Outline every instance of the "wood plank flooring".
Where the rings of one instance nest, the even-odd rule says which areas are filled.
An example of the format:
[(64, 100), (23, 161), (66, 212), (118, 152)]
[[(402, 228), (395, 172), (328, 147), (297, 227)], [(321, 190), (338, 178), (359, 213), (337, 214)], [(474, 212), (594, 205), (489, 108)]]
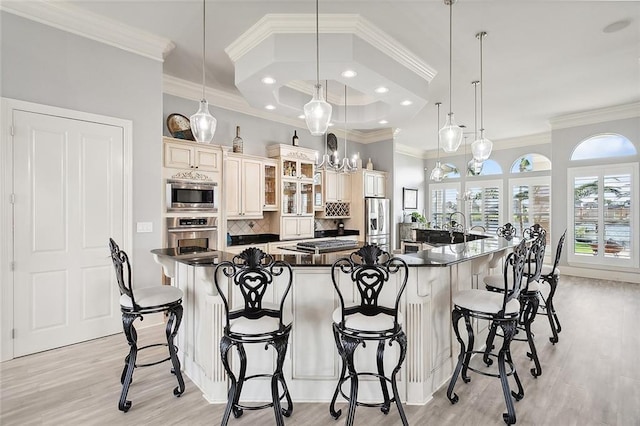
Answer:
[[(528, 372), (532, 364), (525, 356), (526, 342), (515, 342), (512, 346), (515, 361), (525, 389), (525, 398), (515, 404), (518, 425), (640, 425), (640, 314), (640, 285), (562, 276), (555, 302), (563, 325), (559, 343), (554, 346), (548, 340), (550, 334), (546, 317), (538, 316), (534, 325), (537, 345), (544, 374), (535, 380)], [(117, 410), (120, 388), (119, 380), (123, 359), (127, 349), (125, 339), (121, 334), (12, 360), (0, 364), (0, 425), (218, 425), (225, 406), (208, 404), (194, 385), (185, 376), (187, 389), (183, 397), (175, 398), (171, 391), (177, 385), (166, 364), (136, 370), (129, 395), (134, 407), (126, 414)], [(501, 425), (504, 403), (498, 379), (471, 374), (472, 381), (465, 385), (460, 379), (455, 389), (461, 400), (455, 405), (450, 404), (442, 387), (431, 402), (423, 406), (405, 406), (410, 425)], [(337, 422), (330, 417), (327, 404), (298, 404), (285, 424), (302, 426), (344, 424), (344, 416)], [(401, 422), (394, 406), (386, 417), (378, 409), (358, 407), (355, 425), (397, 425)], [(238, 426), (275, 424), (271, 410), (246, 412), (240, 419), (231, 419), (229, 424)], [(159, 327), (140, 331), (141, 340), (161, 338), (164, 331)]]

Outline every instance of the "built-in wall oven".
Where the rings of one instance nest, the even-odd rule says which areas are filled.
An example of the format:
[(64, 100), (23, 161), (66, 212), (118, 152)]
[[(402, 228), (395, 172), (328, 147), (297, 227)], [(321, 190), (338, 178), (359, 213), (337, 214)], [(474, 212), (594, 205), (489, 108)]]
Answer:
[(168, 179), (166, 185), (166, 206), (168, 212), (191, 211), (202, 211), (217, 212), (218, 204), (218, 190), (216, 182), (206, 181), (189, 181)]
[(217, 218), (213, 217), (172, 217), (167, 219), (167, 244), (169, 248), (174, 248), (178, 249), (178, 254), (185, 254), (196, 253), (208, 250), (217, 250)]

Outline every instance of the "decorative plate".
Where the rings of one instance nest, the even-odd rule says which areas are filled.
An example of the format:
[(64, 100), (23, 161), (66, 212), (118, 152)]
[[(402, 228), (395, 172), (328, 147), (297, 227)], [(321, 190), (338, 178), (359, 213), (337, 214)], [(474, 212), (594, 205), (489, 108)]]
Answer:
[(329, 155), (332, 156), (335, 151), (337, 151), (338, 147), (338, 143), (336, 135), (332, 133), (328, 133), (327, 136), (327, 150), (329, 151)]
[(174, 138), (194, 141), (195, 139), (192, 133), (190, 126), (190, 122), (188, 118), (183, 115), (174, 113), (168, 115), (167, 120), (167, 127), (169, 131)]

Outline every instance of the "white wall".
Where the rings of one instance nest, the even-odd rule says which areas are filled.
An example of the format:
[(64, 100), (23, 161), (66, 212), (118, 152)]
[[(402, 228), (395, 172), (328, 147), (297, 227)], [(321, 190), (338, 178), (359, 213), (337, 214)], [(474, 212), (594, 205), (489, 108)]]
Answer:
[[(394, 205), (392, 223), (396, 232), (395, 245), (396, 249), (400, 247), (398, 223), (403, 222), (403, 188), (418, 189), (418, 207), (416, 211), (426, 216), (426, 194), (427, 184), (425, 172), (425, 159), (414, 157), (398, 153), (394, 155), (394, 191), (396, 203)], [(409, 210), (408, 213), (411, 213), (415, 210)]]
[[(133, 212), (132, 216), (133, 250), (129, 253), (134, 263), (134, 278), (137, 285), (142, 286), (157, 284), (160, 279), (160, 270), (153, 260), (149, 250), (160, 247), (161, 182), (162, 112), (162, 63), (155, 61), (7, 13), (0, 12), (0, 26), (2, 61), (1, 66), (0, 89), (1, 96), (53, 106), (131, 120), (133, 124)], [(154, 232), (138, 234), (134, 232), (137, 221), (153, 222)]]

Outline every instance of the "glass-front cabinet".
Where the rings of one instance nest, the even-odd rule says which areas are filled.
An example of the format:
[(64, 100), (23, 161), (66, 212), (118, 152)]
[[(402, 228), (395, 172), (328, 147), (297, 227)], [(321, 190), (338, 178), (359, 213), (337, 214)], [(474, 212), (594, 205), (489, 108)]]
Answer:
[(319, 171), (314, 172), (314, 210), (319, 211), (324, 210), (324, 201), (323, 197), (324, 193), (323, 188), (323, 173), (325, 172)]
[(274, 211), (278, 210), (278, 206), (277, 165), (277, 161), (264, 161), (264, 203), (263, 210), (268, 211)]
[(314, 211), (313, 198), (313, 182), (286, 181), (286, 179), (283, 183), (283, 192), (282, 215), (308, 216), (312, 216)]

